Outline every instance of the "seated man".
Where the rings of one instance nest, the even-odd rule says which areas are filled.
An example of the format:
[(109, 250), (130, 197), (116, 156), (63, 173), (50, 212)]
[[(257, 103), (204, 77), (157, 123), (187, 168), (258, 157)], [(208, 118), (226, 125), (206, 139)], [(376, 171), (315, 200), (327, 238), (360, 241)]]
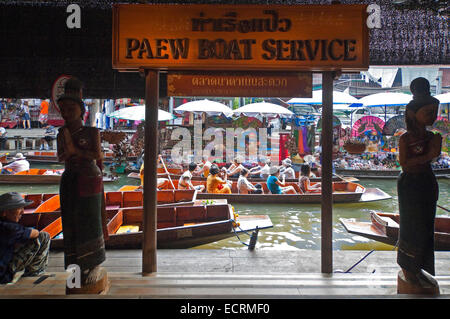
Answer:
[(23, 155), (22, 153), (17, 153), (13, 159), (14, 161), (8, 165), (4, 166), (1, 172), (3, 174), (14, 174), (19, 172), (28, 170), (30, 169), (30, 165), (29, 163)]
[(232, 177), (237, 178), (239, 177), (240, 173), (244, 167), (242, 164), (242, 160), (240, 157), (236, 157), (231, 165), (226, 171), (228, 177)]
[(282, 166), (280, 170), (280, 175), (286, 179), (295, 179), (295, 172), (293, 168), (292, 167), (292, 161), (288, 158), (287, 158), (282, 161)]
[(297, 194), (297, 193), (294, 187), (290, 185), (291, 186), (286, 186), (284, 177), (282, 183), (279, 179), (280, 173), (280, 169), (276, 166), (272, 166), (270, 170), (270, 175), (268, 178), (266, 183), (269, 190), (272, 194)]
[(247, 178), (249, 174), (249, 170), (245, 168), (241, 170), (239, 178), (237, 182), (237, 186), (239, 194), (262, 194), (263, 192), (262, 185), (260, 184), (253, 185), (253, 184), (249, 182)]
[(41, 144), (40, 145), (40, 150), (44, 150), (44, 146), (45, 148), (45, 150), (49, 150), (49, 143), (55, 139), (56, 137), (56, 131), (54, 127), (52, 125), (46, 124), (45, 129), (44, 137), (40, 139)]
[(48, 233), (39, 231), (29, 227), (24, 227), (18, 223), (24, 211), (24, 207), (30, 205), (33, 201), (25, 201), (20, 194), (13, 192), (0, 195), (0, 284), (5, 284), (11, 282), (23, 271), (23, 276), (38, 276), (44, 272), (48, 262), (49, 249), (50, 245), (50, 237)]
[(197, 164), (193, 162), (192, 161), (189, 165), (189, 169), (182, 174), (179, 180), (178, 185), (178, 189), (195, 189), (202, 193), (205, 188), (205, 185), (200, 185), (194, 186), (191, 181), (193, 174), (197, 167)]

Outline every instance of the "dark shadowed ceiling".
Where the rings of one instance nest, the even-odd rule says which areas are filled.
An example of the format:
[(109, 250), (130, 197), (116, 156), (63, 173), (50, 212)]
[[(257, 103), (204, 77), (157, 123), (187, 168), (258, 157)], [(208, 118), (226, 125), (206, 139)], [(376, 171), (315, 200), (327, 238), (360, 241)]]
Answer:
[[(112, 36), (112, 16), (111, 4), (116, 3), (174, 3), (174, 1), (90, 1), (8, 1), (0, 3), (0, 97), (33, 97), (38, 98), (49, 97), (52, 84), (60, 74), (69, 74), (79, 77), (85, 84), (85, 97), (101, 98), (144, 97), (144, 79), (137, 73), (121, 73), (111, 68)], [(417, 65), (450, 64), (450, 57), (448, 45), (448, 6), (446, 2), (428, 0), (407, 1), (401, 4), (395, 4), (389, 0), (346, 1), (342, 4), (362, 3), (379, 5), (381, 9), (381, 28), (370, 29), (370, 65)], [(176, 1), (177, 5), (192, 3), (219, 4), (329, 4), (331, 1)], [(72, 3), (78, 3), (81, 8), (81, 29), (67, 29), (66, 24), (66, 7)], [(161, 75), (161, 95), (165, 96), (165, 74)]]

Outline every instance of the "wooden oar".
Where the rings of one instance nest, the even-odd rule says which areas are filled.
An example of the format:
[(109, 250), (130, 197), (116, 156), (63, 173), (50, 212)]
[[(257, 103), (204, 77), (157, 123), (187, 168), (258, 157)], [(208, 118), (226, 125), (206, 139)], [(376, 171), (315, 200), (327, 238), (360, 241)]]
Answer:
[(446, 212), (450, 212), (450, 210), (439, 205), (436, 206), (438, 207), (446, 211)]
[(166, 173), (170, 183), (171, 183), (171, 184), (174, 190), (175, 188), (175, 187), (170, 176), (170, 174), (167, 169), (161, 155), (158, 156), (158, 157), (161, 162)]

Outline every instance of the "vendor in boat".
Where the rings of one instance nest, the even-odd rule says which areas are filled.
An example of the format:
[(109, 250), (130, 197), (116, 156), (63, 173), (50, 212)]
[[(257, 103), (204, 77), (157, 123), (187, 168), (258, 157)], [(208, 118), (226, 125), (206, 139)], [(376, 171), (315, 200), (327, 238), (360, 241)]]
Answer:
[(178, 184), (178, 189), (183, 190), (190, 189), (194, 189), (200, 192), (204, 191), (205, 187), (204, 185), (200, 185), (194, 186), (192, 183), (193, 172), (197, 169), (197, 164), (193, 162), (191, 162), (187, 171), (184, 172), (180, 177)]
[(266, 183), (269, 190), (272, 194), (297, 194), (296, 190), (295, 189), (292, 185), (286, 186), (284, 177), (281, 182), (279, 179), (280, 175), (280, 171), (279, 167), (273, 165), (270, 169), (270, 175), (268, 178)]
[(242, 164), (242, 160), (241, 157), (236, 157), (230, 167), (226, 170), (228, 177), (237, 178), (240, 176), (240, 172), (245, 168)]
[(245, 168), (241, 170), (239, 178), (237, 182), (237, 186), (239, 194), (262, 194), (263, 192), (262, 185), (260, 184), (256, 184), (254, 185), (248, 181), (249, 170)]
[(14, 191), (0, 195), (0, 284), (4, 284), (14, 282), (20, 278), (20, 274), (23, 272), (22, 277), (33, 276), (38, 276), (45, 272), (48, 262), (50, 242), (50, 236), (47, 232), (39, 231), (33, 228), (20, 225), (19, 222), (24, 212), (24, 208), (34, 202), (25, 200), (22, 196)]
[(280, 169), (280, 176), (285, 178), (286, 179), (295, 179), (295, 172), (293, 168), (292, 167), (292, 163), (291, 159), (287, 158), (282, 161), (282, 166)]
[(311, 186), (310, 180), (311, 172), (311, 168), (309, 164), (302, 164), (300, 171), (299, 181), (299, 185), (300, 189), (303, 193), (314, 193), (321, 192), (321, 183), (316, 183), (312, 185)]
[[(170, 183), (168, 178), (157, 178), (157, 188), (160, 189), (165, 189), (169, 188)], [(144, 163), (141, 164), (140, 170), (139, 177), (140, 175), (141, 185), (135, 190), (142, 190), (144, 186)]]
[(18, 173), (22, 171), (25, 171), (30, 169), (30, 164), (23, 154), (21, 153), (17, 153), (13, 158), (13, 162), (3, 167), (2, 171), (0, 172), (3, 174), (14, 174)]
[(402, 171), (399, 176), (397, 185), (400, 217), (400, 224), (397, 261), (401, 268), (405, 278), (410, 283), (423, 287), (436, 287), (437, 283), (433, 277), (435, 273), (434, 256), (434, 223), (439, 192), (437, 181), (431, 167), (431, 162), (441, 154), (442, 135), (426, 130), (427, 126), (431, 126), (437, 119), (439, 101), (430, 95), (430, 83), (424, 78), (415, 78), (410, 85), (410, 89), (413, 94), (413, 100), (409, 102), (406, 108), (405, 120), (407, 130), (399, 139), (399, 158)]
[(105, 269), (99, 266), (105, 261), (105, 247), (104, 240), (108, 239), (106, 224), (106, 213), (104, 207), (103, 174), (101, 170), (103, 155), (101, 149), (100, 132), (96, 127), (83, 126), (83, 116), (85, 112), (85, 107), (81, 97), (81, 81), (71, 78), (65, 83), (65, 93), (57, 100), (64, 123), (57, 134), (57, 152), (59, 161), (64, 161), (65, 168), (61, 178), (60, 189), (61, 212), (64, 240), (64, 260), (65, 268), (72, 264), (79, 265), (81, 272), (81, 288), (66, 288), (66, 294), (78, 293), (81, 291), (85, 293), (99, 293), (107, 287), (107, 274)]
[(206, 188), (208, 193), (214, 193), (231, 194), (231, 187), (227, 180), (227, 176), (226, 172), (224, 175), (224, 179), (220, 178), (219, 176), (220, 170), (218, 166), (214, 164), (213, 163), (210, 170), (210, 174), (207, 179)]

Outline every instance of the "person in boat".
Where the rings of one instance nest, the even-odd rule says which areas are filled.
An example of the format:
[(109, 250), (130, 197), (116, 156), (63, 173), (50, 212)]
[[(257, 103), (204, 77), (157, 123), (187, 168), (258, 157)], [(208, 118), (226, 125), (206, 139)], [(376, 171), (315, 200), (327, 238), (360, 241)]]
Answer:
[(18, 173), (22, 171), (25, 171), (30, 169), (30, 164), (26, 158), (22, 153), (17, 153), (13, 158), (13, 162), (3, 167), (2, 171), (0, 172), (3, 174), (14, 174)]
[(310, 181), (311, 173), (311, 168), (309, 164), (302, 164), (300, 171), (299, 182), (299, 186), (303, 193), (314, 193), (321, 192), (321, 183), (316, 183), (312, 185), (311, 185)]
[(230, 167), (226, 170), (228, 177), (237, 178), (240, 176), (240, 172), (245, 168), (242, 164), (242, 160), (240, 157), (236, 157)]
[(436, 178), (431, 168), (431, 162), (441, 154), (442, 135), (427, 130), (426, 126), (431, 126), (437, 119), (439, 100), (431, 96), (429, 82), (424, 78), (416, 78), (411, 82), (410, 87), (413, 97), (406, 107), (405, 117), (406, 131), (399, 139), (399, 159), (402, 170), (398, 178), (397, 185), (400, 219), (400, 223), (397, 260), (407, 281), (423, 286), (434, 286), (438, 285), (433, 277), (435, 273), (434, 256), (434, 223), (439, 192), (438, 185)]
[(26, 200), (18, 193), (14, 192), (9, 192), (0, 195), (0, 284), (4, 284), (16, 281), (22, 273), (22, 277), (34, 276), (38, 276), (45, 272), (48, 262), (50, 242), (50, 236), (47, 232), (39, 231), (33, 228), (22, 226), (19, 222), (24, 212), (24, 208), (34, 202)]
[(225, 172), (223, 180), (221, 177), (219, 177), (220, 170), (218, 166), (214, 164), (213, 163), (210, 170), (210, 174), (207, 179), (206, 186), (207, 184), (206, 188), (208, 193), (216, 193), (231, 194), (231, 188), (227, 180), (227, 175)]
[(44, 128), (45, 129), (44, 136), (40, 141), (40, 143), (41, 141), (40, 150), (49, 150), (49, 143), (53, 141), (56, 137), (56, 132), (55, 127), (49, 124), (46, 124)]
[(273, 165), (270, 169), (270, 175), (268, 178), (266, 183), (269, 190), (272, 194), (297, 194), (296, 190), (295, 189), (292, 185), (286, 186), (284, 177), (281, 182), (279, 179), (280, 175), (280, 171), (279, 167)]
[(286, 179), (295, 179), (295, 172), (293, 168), (292, 167), (292, 163), (291, 159), (287, 158), (282, 161), (282, 166), (280, 170), (280, 176), (284, 177)]
[(207, 155), (205, 155), (204, 154), (203, 159), (202, 163), (199, 166), (201, 169), (199, 173), (199, 175), (203, 175), (206, 179), (209, 175), (209, 172), (212, 164), (209, 160)]
[(241, 170), (239, 178), (237, 182), (237, 186), (239, 194), (262, 194), (263, 192), (262, 185), (258, 183), (254, 185), (248, 181), (249, 170), (245, 168)]
[(194, 189), (200, 191), (198, 192), (203, 192), (205, 188), (205, 186), (204, 185), (200, 185), (194, 186), (192, 183), (193, 172), (197, 169), (197, 164), (193, 162), (191, 162), (187, 171), (184, 172), (180, 177), (178, 184), (178, 189), (184, 190), (187, 189)]
[(250, 169), (250, 175), (258, 175), (263, 179), (267, 179), (270, 175), (270, 165), (271, 163), (269, 158), (268, 158), (264, 160), (264, 166), (260, 166), (254, 167)]
[[(170, 183), (168, 178), (157, 178), (157, 188), (160, 189), (165, 189), (169, 188), (169, 185)], [(140, 177), (141, 185), (135, 190), (142, 190), (144, 186), (144, 164), (143, 162), (140, 168), (139, 177)]]
[[(87, 293), (99, 293), (107, 287), (107, 274), (105, 269), (100, 266), (105, 260), (105, 246), (104, 242), (108, 237), (106, 225), (106, 213), (104, 207), (103, 175), (101, 170), (103, 155), (101, 150), (100, 133), (99, 128), (83, 126), (83, 116), (85, 112), (85, 107), (81, 97), (81, 82), (73, 78), (66, 81), (65, 92), (57, 101), (65, 125), (58, 129), (57, 142), (57, 153), (59, 161), (65, 163), (65, 168), (61, 178), (60, 187), (60, 194), (62, 225), (64, 237), (64, 260), (65, 268), (72, 264), (79, 265), (81, 272), (81, 289)], [(66, 288), (66, 294), (76, 293), (76, 288)]]

